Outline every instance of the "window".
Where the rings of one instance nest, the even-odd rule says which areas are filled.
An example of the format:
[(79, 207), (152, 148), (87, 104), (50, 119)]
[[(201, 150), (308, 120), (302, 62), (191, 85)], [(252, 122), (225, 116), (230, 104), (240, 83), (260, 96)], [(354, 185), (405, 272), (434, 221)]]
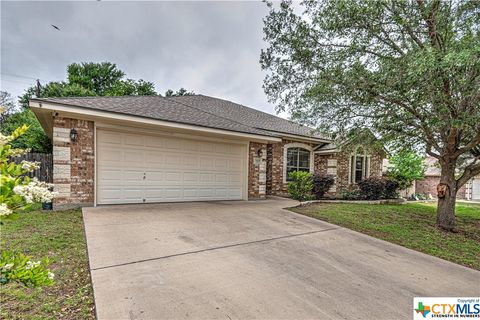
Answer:
[(356, 155), (352, 155), (350, 161), (351, 165), (350, 174), (350, 182), (352, 183), (356, 183), (368, 177), (369, 175), (369, 157), (363, 154), (354, 154)]
[(310, 172), (310, 151), (302, 148), (294, 147), (296, 148), (287, 148), (286, 175), (287, 182), (291, 180), (288, 178), (289, 172), (300, 171)]

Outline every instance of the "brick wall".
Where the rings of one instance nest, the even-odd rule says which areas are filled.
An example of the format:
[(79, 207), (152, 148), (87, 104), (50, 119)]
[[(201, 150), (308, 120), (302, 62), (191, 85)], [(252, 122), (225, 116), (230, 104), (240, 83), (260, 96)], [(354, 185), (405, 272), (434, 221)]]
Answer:
[[(53, 177), (54, 189), (58, 194), (53, 201), (54, 209), (60, 209), (73, 207), (93, 205), (94, 201), (94, 123), (89, 121), (58, 117), (54, 119), (53, 132)], [(76, 128), (78, 135), (78, 139), (75, 143), (70, 140), (70, 129)]]
[[(435, 199), (437, 195), (437, 185), (438, 185), (440, 181), (440, 177), (436, 176), (427, 176), (422, 180), (416, 181), (415, 184), (415, 192), (419, 194), (422, 194), (428, 196), (430, 193)], [(466, 197), (466, 185), (464, 185), (458, 190), (457, 194), (457, 198), (460, 199), (465, 199)]]
[[(336, 176), (335, 186), (330, 189), (330, 195), (343, 191), (351, 190), (354, 185), (349, 184), (350, 164), (350, 154), (347, 152), (341, 152), (325, 155), (315, 154), (314, 173), (329, 174)], [(382, 177), (382, 169), (383, 153), (379, 152), (380, 153), (374, 153), (370, 155), (370, 177)]]
[(300, 143), (308, 145), (313, 147), (315, 144), (306, 143), (298, 141), (288, 140), (282, 140), (282, 142), (268, 144), (267, 149), (267, 194), (270, 195), (286, 196), (288, 194), (287, 189), (287, 183), (284, 183), (284, 174), (283, 169), (284, 159), (284, 145), (292, 143)]
[[(267, 145), (263, 143), (250, 142), (249, 146), (248, 185), (248, 199), (266, 199), (267, 172)], [(261, 158), (258, 155), (258, 149), (262, 149), (263, 154)]]

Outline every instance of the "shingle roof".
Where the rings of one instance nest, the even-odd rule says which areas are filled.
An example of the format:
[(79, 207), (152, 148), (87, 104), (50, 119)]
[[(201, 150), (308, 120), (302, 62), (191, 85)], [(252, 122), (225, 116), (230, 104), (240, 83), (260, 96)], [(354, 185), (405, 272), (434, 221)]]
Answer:
[(195, 95), (191, 96), (180, 96), (167, 98), (199, 109), (203, 111), (227, 118), (234, 121), (260, 129), (281, 133), (326, 139), (326, 138), (316, 133), (313, 129), (293, 122), (249, 107), (229, 101), (217, 98), (201, 95)]
[(41, 98), (32, 100), (91, 109), (137, 116), (154, 119), (201, 126), (238, 132), (272, 136), (281, 136), (281, 133), (323, 139), (321, 136), (314, 134), (312, 129), (278, 117), (245, 106), (221, 99), (200, 95), (177, 97), (147, 96), (92, 97)]

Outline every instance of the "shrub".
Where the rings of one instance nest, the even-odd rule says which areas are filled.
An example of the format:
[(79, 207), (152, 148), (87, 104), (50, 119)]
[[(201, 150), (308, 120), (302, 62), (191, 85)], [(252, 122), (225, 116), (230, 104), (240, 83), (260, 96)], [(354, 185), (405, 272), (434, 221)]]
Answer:
[[(27, 210), (35, 203), (40, 202), (50, 201), (56, 193), (49, 191), (50, 185), (28, 177), (27, 173), (34, 171), (38, 166), (36, 162), (23, 161), (18, 164), (11, 159), (27, 152), (27, 150), (12, 147), (12, 142), (26, 133), (29, 128), (26, 124), (15, 129), (10, 135), (6, 136), (0, 133), (0, 225), (15, 217), (19, 212)], [(26, 256), (20, 253), (2, 250), (0, 254), (0, 284), (5, 284), (11, 282), (17, 282), (29, 286), (51, 285), (53, 282), (54, 275), (47, 268), (49, 263), (48, 259), (44, 259), (37, 261), (32, 261), (30, 256)]]
[(397, 191), (399, 189), (400, 185), (398, 181), (390, 179), (384, 179), (384, 185), (385, 183), (383, 198), (388, 199), (394, 199), (398, 198), (399, 195)]
[(5, 284), (12, 281), (18, 282), (28, 286), (34, 287), (44, 285), (49, 285), (53, 284), (54, 275), (47, 267), (50, 261), (46, 258), (38, 261), (33, 261), (31, 256), (27, 256), (20, 253), (13, 253), (9, 251), (3, 251), (0, 256), (0, 284)]
[(289, 178), (292, 181), (288, 183), (288, 192), (292, 198), (296, 200), (303, 201), (312, 199), (312, 194), (313, 185), (312, 176), (310, 173), (301, 171), (289, 172)]
[(325, 193), (334, 185), (335, 181), (334, 177), (330, 175), (326, 175), (316, 174), (313, 177), (313, 194), (315, 195), (316, 199), (320, 199), (324, 197)]
[(358, 191), (344, 191), (340, 193), (340, 198), (346, 200), (358, 200), (360, 197), (360, 195)]
[(385, 182), (383, 179), (377, 178), (368, 178), (358, 182), (357, 184), (360, 190), (360, 195), (362, 199), (371, 200), (377, 200), (382, 198), (384, 193), (385, 187)]

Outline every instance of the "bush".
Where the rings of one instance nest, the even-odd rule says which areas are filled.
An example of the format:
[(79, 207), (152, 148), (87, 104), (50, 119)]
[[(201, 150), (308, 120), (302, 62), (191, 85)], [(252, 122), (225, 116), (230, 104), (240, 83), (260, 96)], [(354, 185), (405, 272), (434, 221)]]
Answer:
[(312, 199), (312, 194), (313, 185), (312, 176), (310, 173), (301, 171), (289, 172), (289, 178), (292, 181), (288, 183), (288, 192), (292, 198), (296, 200), (303, 201)]
[(360, 190), (360, 198), (367, 200), (392, 199), (399, 197), (397, 191), (399, 187), (399, 183), (395, 180), (389, 179), (373, 178), (369, 178), (361, 181), (357, 183)]
[(346, 200), (356, 200), (360, 199), (360, 195), (358, 191), (344, 191), (340, 193), (340, 198)]
[(385, 186), (384, 191), (383, 198), (386, 199), (395, 199), (399, 197), (399, 195), (397, 191), (399, 189), (400, 185), (398, 181), (390, 179), (384, 179)]
[(325, 193), (334, 185), (335, 181), (334, 177), (330, 175), (326, 175), (316, 174), (313, 177), (313, 194), (315, 195), (316, 199), (320, 199), (324, 197)]
[(382, 198), (384, 193), (385, 187), (385, 182), (383, 179), (377, 178), (368, 178), (358, 182), (357, 184), (360, 190), (360, 195), (362, 199), (369, 200), (377, 200)]

